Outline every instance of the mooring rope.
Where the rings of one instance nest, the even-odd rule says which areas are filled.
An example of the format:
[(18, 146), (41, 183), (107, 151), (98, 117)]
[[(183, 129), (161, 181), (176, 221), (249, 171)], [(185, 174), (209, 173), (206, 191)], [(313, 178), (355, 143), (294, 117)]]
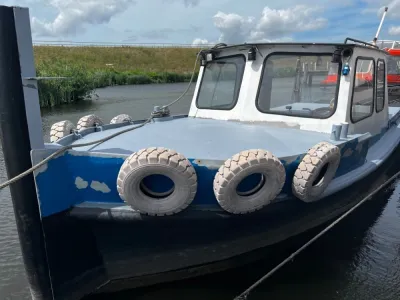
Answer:
[(32, 167), (24, 172), (1, 184), (0, 186), (0, 190), (15, 182), (19, 180), (38, 169), (46, 163), (51, 159), (61, 154), (70, 149), (77, 147), (82, 147), (91, 145), (95, 144), (99, 144), (110, 139), (115, 137), (123, 133), (142, 127), (153, 119), (153, 116), (149, 118), (143, 123), (135, 127), (126, 129), (113, 134), (104, 138), (90, 142), (73, 145), (68, 145), (61, 148), (56, 151), (37, 164)]
[(379, 191), (390, 183), (394, 180), (400, 175), (400, 170), (397, 173), (371, 193), (361, 200), (354, 206), (329, 225), (319, 233), (297, 250), (266, 274), (258, 280), (238, 296), (233, 299), (236, 300), (242, 300), (247, 299), (248, 295), (263, 282), (270, 277), (277, 271), (290, 261), (292, 261), (296, 256), (310, 245), (319, 238), (327, 232), (342, 220), (352, 212), (368, 200), (373, 196)]
[[(5, 182), (0, 185), (0, 190), (19, 180), (33, 172), (45, 164), (50, 160), (55, 157), (73, 148), (83, 147), (93, 145), (97, 145), (102, 143), (124, 133), (137, 129), (142, 127), (154, 119), (155, 115), (154, 117), (153, 112), (148, 119), (139, 125), (134, 127), (122, 130), (104, 138), (90, 142), (71, 145), (64, 146), (53, 153), (37, 164), (33, 166), (29, 169), (20, 174)], [(198, 59), (200, 55), (201, 51), (199, 51), (196, 56), (196, 58), (191, 78), (189, 82), (188, 86), (181, 96), (173, 101), (166, 105), (162, 106), (162, 108), (167, 108), (171, 106), (177, 102), (182, 99), (189, 90), (194, 78), (194, 75), (196, 70)]]

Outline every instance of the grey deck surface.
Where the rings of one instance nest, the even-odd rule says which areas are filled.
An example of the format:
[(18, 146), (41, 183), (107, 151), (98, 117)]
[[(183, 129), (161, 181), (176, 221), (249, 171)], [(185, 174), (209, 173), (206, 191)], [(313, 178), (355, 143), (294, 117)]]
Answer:
[[(113, 153), (128, 154), (146, 147), (164, 147), (176, 150), (189, 158), (224, 160), (241, 151), (248, 149), (259, 148), (271, 151), (275, 156), (282, 157), (297, 155), (305, 152), (316, 143), (323, 141), (329, 141), (330, 134), (307, 131), (301, 131), (297, 129), (277, 127), (260, 123), (256, 124), (241, 123), (233, 121), (225, 121), (208, 119), (182, 118), (169, 121), (150, 123), (141, 128), (120, 135), (97, 146), (82, 147), (74, 149), (80, 151), (91, 151)], [(88, 142), (102, 138), (127, 128), (125, 127), (92, 133), (74, 142), (73, 144)]]

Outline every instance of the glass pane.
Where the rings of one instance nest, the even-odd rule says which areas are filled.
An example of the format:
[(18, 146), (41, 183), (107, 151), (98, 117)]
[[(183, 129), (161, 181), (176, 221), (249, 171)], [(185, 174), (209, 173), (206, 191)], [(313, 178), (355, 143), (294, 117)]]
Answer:
[(388, 74), (396, 75), (400, 75), (400, 56), (389, 56), (387, 60), (388, 62)]
[(337, 95), (336, 95), (339, 82), (339, 65), (331, 62), (332, 55), (320, 54), (289, 54), (271, 55), (266, 61), (259, 93), (257, 103), (259, 110), (266, 113), (270, 113), (315, 118), (327, 118), (331, 116), (335, 109)]
[(237, 57), (221, 58), (208, 63), (205, 67), (204, 73), (197, 100), (197, 104), (198, 108), (207, 109), (232, 109), (237, 101), (238, 96), (245, 65), (245, 58), (242, 56), (235, 56)]
[(385, 95), (385, 63), (383, 60), (379, 60), (377, 66), (377, 78), (376, 97), (376, 101), (377, 109), (376, 107), (377, 112), (378, 112), (382, 111), (384, 107)]
[[(355, 76), (354, 89), (352, 101), (352, 108), (351, 117), (353, 122), (359, 121), (371, 115), (373, 110), (374, 88), (373, 83), (374, 73), (373, 75), (374, 68), (372, 67), (369, 72), (356, 72)], [(364, 65), (368, 65), (373, 64), (373, 59), (357, 59), (356, 70), (360, 70), (359, 66)]]

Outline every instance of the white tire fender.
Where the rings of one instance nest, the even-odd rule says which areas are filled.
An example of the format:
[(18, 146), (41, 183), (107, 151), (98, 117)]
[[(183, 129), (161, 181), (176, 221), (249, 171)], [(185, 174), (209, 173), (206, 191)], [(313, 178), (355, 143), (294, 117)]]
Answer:
[[(195, 197), (197, 190), (197, 176), (194, 168), (189, 161), (182, 155), (173, 150), (160, 147), (150, 147), (131, 154), (124, 162), (120, 169), (117, 180), (117, 189), (120, 197), (134, 209), (141, 213), (156, 216), (171, 215), (180, 212), (189, 206)], [(149, 193), (149, 190), (143, 189), (143, 179), (154, 174), (167, 176), (174, 183), (174, 187), (169, 193), (165, 193), (159, 197), (160, 193)]]
[(74, 124), (68, 120), (64, 120), (53, 124), (51, 127), (50, 134), (50, 142), (56, 142), (62, 138), (66, 136), (71, 134), (75, 128)]
[(110, 121), (110, 124), (114, 124), (127, 122), (131, 122), (132, 120), (132, 119), (129, 115), (125, 114), (121, 114), (116, 116)]
[(292, 185), (292, 191), (295, 196), (305, 202), (316, 202), (332, 180), (335, 175), (341, 159), (340, 149), (338, 147), (327, 142), (320, 142), (311, 148), (303, 158), (294, 174)]
[(90, 114), (92, 115), (87, 115), (79, 119), (77, 125), (77, 130), (80, 130), (78, 131), (92, 127), (96, 126), (94, 125), (100, 125), (98, 126), (104, 125), (104, 124), (100, 117), (96, 116), (98, 115)]
[[(214, 194), (220, 206), (226, 211), (235, 214), (243, 214), (252, 212), (258, 210), (267, 205), (281, 192), (286, 179), (286, 173), (284, 167), (278, 158), (268, 151), (260, 149), (253, 149), (242, 151), (226, 161), (219, 169), (214, 179)], [(246, 195), (237, 192), (238, 185), (246, 178), (253, 174), (261, 174), (264, 179), (258, 186)]]

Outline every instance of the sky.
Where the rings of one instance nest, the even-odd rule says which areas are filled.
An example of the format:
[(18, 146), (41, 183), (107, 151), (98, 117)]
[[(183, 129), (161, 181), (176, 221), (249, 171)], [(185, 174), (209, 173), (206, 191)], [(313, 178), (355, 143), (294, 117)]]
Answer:
[(290, 41), (301, 42), (342, 42), (347, 37), (371, 41), (376, 33), (385, 6), (389, 7), (379, 39), (400, 39), (400, 0), (249, 0), (46, 0), (3, 0), (1, 4), (29, 7), (30, 12), (33, 41), (48, 41), (114, 43), (141, 43), (210, 44), (224, 42), (228, 44), (250, 42)]

